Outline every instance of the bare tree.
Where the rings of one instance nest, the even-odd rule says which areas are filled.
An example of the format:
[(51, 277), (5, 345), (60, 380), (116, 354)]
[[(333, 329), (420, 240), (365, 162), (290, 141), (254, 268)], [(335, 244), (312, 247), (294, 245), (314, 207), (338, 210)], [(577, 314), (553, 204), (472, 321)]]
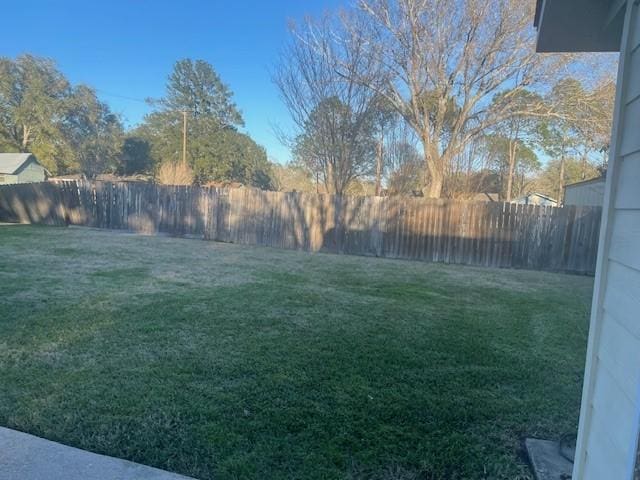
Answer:
[[(518, 92), (512, 93), (508, 90), (493, 97), (493, 106), (502, 103), (503, 97), (507, 96), (506, 105), (500, 105), (499, 107), (512, 112), (507, 118), (490, 129), (489, 139), (493, 138), (493, 150), (498, 145), (502, 144), (506, 159), (506, 186), (503, 190), (503, 198), (509, 203), (513, 198), (514, 184), (519, 158), (522, 154), (526, 157), (531, 151), (527, 144), (531, 137), (535, 137), (537, 124), (541, 117), (533, 115), (537, 113), (549, 115), (555, 112), (553, 106), (547, 105), (541, 95), (521, 87)], [(495, 140), (504, 140), (496, 143)]]
[[(519, 0), (498, 0), (490, 2), (483, 0), (359, 0), (356, 14), (343, 17), (343, 38), (369, 59), (365, 62), (340, 62), (338, 67), (342, 75), (369, 87), (385, 98), (415, 131), (422, 144), (425, 164), (424, 191), (430, 197), (441, 197), (447, 170), (454, 157), (462, 152), (467, 144), (487, 130), (512, 115), (521, 113), (511, 107), (509, 99), (525, 88), (544, 80), (545, 73), (553, 70), (549, 65), (564, 62), (563, 57), (553, 57), (535, 54), (534, 30), (531, 24), (533, 3)], [(507, 89), (500, 103), (492, 103), (493, 96)]]
[(318, 21), (308, 20), (300, 27), (293, 26), (291, 39), (283, 52), (274, 76), (274, 80), (297, 128), (295, 134), (286, 139), (292, 145), (297, 162), (304, 165), (316, 176), (321, 177), (327, 191), (339, 194), (343, 193), (350, 183), (372, 173), (375, 151), (373, 139), (376, 105), (374, 92), (354, 78), (340, 75), (335, 67), (337, 62), (351, 65), (355, 70), (361, 70), (366, 60), (364, 46), (350, 41), (348, 50), (345, 43), (333, 35), (334, 17), (327, 16)]
[(393, 141), (396, 136), (398, 129), (403, 127), (404, 121), (397, 114), (395, 110), (384, 98), (377, 96), (374, 101), (373, 124), (376, 148), (375, 146), (374, 196), (381, 196), (383, 187), (383, 179), (388, 166), (386, 160), (389, 144)]
[(557, 82), (546, 97), (556, 114), (545, 119), (539, 126), (540, 145), (549, 156), (559, 160), (558, 176), (555, 194), (561, 202), (564, 185), (567, 179), (565, 173), (566, 160), (571, 157), (581, 157), (582, 179), (586, 177), (588, 171), (592, 171), (588, 166), (588, 158), (591, 153), (600, 152), (608, 150), (609, 132), (611, 128), (615, 88), (612, 79), (605, 79), (591, 88), (574, 78), (567, 77)]
[(582, 180), (586, 179), (588, 159), (590, 155), (597, 153), (603, 155), (605, 164), (608, 155), (615, 97), (615, 79), (611, 77), (606, 77), (599, 80), (593, 87), (582, 91), (583, 97), (579, 103), (580, 107), (577, 109), (577, 129), (581, 138), (580, 153), (582, 165)]
[(448, 170), (444, 190), (445, 195), (450, 198), (470, 200), (477, 194), (481, 193), (485, 194), (490, 193), (492, 194), (497, 192), (495, 177), (495, 173), (491, 167), (491, 158), (485, 147), (486, 139), (482, 137), (469, 142), (461, 152), (453, 158)]
[(387, 126), (383, 141), (383, 164), (385, 168), (385, 177), (388, 195), (412, 195), (421, 188), (420, 181), (424, 163), (422, 155), (417, 147), (417, 142), (413, 130), (403, 122), (394, 122)]

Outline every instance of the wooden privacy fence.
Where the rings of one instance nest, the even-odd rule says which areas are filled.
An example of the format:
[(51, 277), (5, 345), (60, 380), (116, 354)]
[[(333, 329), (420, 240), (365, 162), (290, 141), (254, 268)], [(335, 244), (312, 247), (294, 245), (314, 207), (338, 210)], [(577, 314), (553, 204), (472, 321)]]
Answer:
[(151, 233), (161, 232), (176, 235), (189, 235), (217, 241), (304, 250), (486, 266), (524, 268), (594, 274), (601, 213), (600, 207), (547, 207), (496, 202), (478, 203), (417, 198), (336, 196), (317, 194), (270, 192), (251, 189), (222, 189), (145, 184), (75, 181), (0, 187), (0, 220), (28, 223), (68, 224)]

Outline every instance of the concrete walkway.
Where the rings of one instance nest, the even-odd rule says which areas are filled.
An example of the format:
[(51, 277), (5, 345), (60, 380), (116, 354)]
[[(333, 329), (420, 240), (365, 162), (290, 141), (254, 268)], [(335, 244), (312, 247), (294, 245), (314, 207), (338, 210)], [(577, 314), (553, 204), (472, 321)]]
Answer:
[(10, 429), (0, 427), (0, 480), (185, 480), (189, 477), (183, 476), (128, 461), (89, 452), (64, 445)]

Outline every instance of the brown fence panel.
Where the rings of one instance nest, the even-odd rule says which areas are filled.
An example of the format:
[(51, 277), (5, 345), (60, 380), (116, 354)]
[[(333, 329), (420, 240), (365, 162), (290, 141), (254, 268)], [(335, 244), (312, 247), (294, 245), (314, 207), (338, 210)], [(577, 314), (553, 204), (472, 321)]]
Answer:
[(63, 190), (50, 183), (32, 183), (30, 184), (6, 185), (0, 186), (0, 221), (18, 223), (32, 223), (52, 225), (63, 225), (67, 223)]
[(152, 184), (71, 181), (0, 186), (0, 221), (57, 225), (70, 224), (147, 233), (165, 233), (184, 236), (195, 236), (210, 240), (292, 249), (496, 267), (523, 268), (593, 274), (595, 269), (601, 212), (599, 207), (566, 207), (562, 208), (504, 203), (479, 203), (413, 198), (354, 197), (299, 193), (268, 192), (252, 189), (227, 189), (156, 185)]

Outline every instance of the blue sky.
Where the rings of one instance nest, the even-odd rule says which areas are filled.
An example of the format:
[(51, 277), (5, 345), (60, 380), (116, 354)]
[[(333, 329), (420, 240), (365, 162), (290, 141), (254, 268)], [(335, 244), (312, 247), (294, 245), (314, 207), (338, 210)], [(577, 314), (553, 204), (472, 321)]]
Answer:
[(240, 0), (232, 1), (210, 0), (167, 1), (135, 0), (96, 1), (58, 0), (22, 0), (3, 2), (3, 26), (0, 32), (0, 55), (13, 57), (25, 53), (53, 58), (72, 83), (85, 83), (95, 88), (100, 98), (121, 114), (126, 125), (136, 125), (148, 111), (146, 104), (119, 97), (144, 98), (162, 96), (167, 78), (175, 61), (187, 57), (209, 61), (233, 91), (235, 100), (243, 112), (247, 131), (255, 140), (266, 148), (270, 157), (281, 162), (288, 160), (290, 155), (287, 149), (279, 143), (273, 131), (274, 123), (286, 129), (291, 127), (290, 118), (271, 81), (269, 71), (277, 60), (278, 54), (287, 37), (289, 20), (301, 19), (307, 14), (315, 15), (345, 4), (345, 0)]

